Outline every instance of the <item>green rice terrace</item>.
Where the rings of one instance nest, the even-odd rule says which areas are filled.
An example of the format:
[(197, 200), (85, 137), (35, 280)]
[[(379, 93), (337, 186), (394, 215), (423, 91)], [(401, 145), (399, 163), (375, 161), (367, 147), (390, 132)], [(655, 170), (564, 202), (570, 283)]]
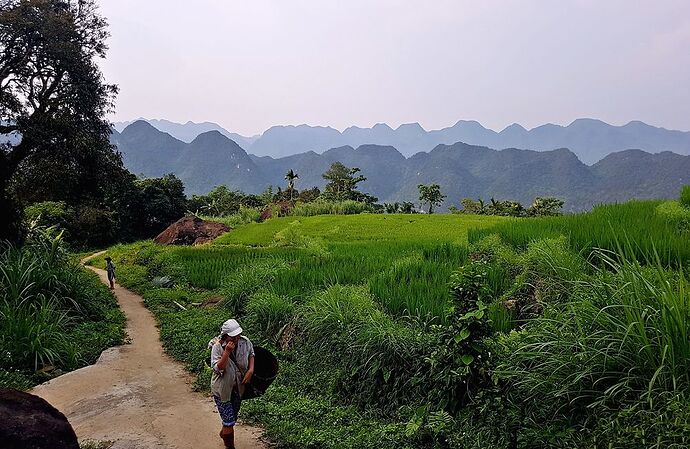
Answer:
[(434, 215), (367, 214), (343, 216), (287, 217), (241, 225), (207, 245), (195, 247), (162, 246), (147, 242), (115, 246), (108, 251), (118, 266), (120, 283), (141, 293), (159, 320), (164, 347), (197, 375), (197, 388), (207, 390), (211, 370), (204, 364), (206, 343), (226, 316), (238, 317), (250, 338), (278, 354), (282, 368), (279, 378), (263, 398), (245, 403), (244, 418), (264, 424), (268, 436), (281, 447), (437, 447), (441, 448), (622, 447), (686, 448), (690, 443), (690, 299), (685, 271), (690, 255), (685, 215), (668, 213), (669, 203), (647, 201), (599, 207), (587, 214), (524, 219), (456, 214)]

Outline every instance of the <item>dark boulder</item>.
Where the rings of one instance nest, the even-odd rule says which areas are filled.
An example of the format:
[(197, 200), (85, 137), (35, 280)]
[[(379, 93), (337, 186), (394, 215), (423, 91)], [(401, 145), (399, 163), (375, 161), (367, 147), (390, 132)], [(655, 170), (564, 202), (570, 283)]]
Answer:
[(79, 449), (77, 437), (72, 427), (64, 415), (42, 398), (31, 394), (15, 390), (5, 389), (0, 389), (0, 449)]

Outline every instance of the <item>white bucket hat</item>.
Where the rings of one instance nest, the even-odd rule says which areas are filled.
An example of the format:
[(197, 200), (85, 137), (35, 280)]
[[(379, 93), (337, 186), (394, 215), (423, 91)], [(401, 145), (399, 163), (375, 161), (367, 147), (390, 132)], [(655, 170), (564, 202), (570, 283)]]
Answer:
[(242, 334), (242, 329), (239, 324), (235, 319), (229, 319), (222, 324), (221, 329), (221, 335), (226, 334), (232, 337)]

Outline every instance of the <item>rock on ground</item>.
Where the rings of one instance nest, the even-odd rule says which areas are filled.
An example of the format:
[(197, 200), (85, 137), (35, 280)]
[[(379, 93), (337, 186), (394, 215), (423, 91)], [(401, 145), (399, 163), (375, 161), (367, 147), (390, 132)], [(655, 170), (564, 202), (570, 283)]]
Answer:
[(59, 411), (45, 400), (32, 394), (8, 389), (0, 389), (0, 449), (79, 449), (77, 437), (72, 427), (63, 413)]

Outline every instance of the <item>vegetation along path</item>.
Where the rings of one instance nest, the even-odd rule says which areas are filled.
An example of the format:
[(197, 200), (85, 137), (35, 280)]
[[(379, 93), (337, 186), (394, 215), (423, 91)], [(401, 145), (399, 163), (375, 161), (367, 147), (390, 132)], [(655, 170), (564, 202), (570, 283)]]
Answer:
[[(155, 320), (149, 311), (145, 308), (141, 297), (117, 285), (115, 292), (119, 305), (127, 317), (127, 333), (132, 343), (104, 351), (96, 364), (66, 374), (36, 387), (32, 392), (47, 400), (66, 415), (81, 440), (103, 440), (114, 441), (113, 448), (141, 449), (156, 448), (223, 448), (222, 440), (218, 436), (220, 421), (211, 400), (190, 389), (191, 378), (181, 365), (175, 362), (163, 352)], [(260, 439), (261, 429), (240, 424), (236, 428), (236, 448), (266, 448)], [(103, 282), (107, 281), (105, 271), (89, 267), (98, 274)]]

